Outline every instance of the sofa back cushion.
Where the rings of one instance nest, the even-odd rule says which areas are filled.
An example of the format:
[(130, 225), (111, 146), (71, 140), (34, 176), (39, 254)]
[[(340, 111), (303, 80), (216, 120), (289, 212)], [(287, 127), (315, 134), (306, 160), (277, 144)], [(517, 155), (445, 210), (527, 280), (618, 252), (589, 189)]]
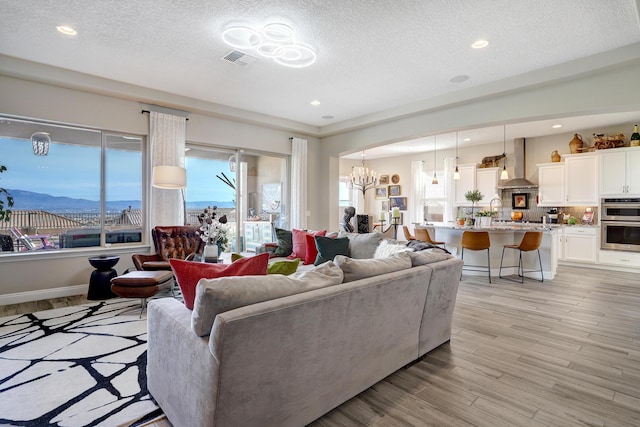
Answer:
[(218, 264), (188, 261), (173, 259), (169, 260), (173, 272), (177, 283), (181, 290), (185, 306), (189, 309), (193, 309), (195, 296), (195, 289), (200, 279), (205, 278), (209, 279), (226, 276), (266, 275), (269, 258), (268, 252), (251, 257), (242, 258), (231, 264)]
[(339, 232), (339, 237), (347, 237), (349, 240), (349, 255), (351, 258), (362, 259), (366, 259), (373, 258), (376, 248), (383, 239), (383, 235), (378, 232), (360, 234), (358, 233)]
[(412, 262), (413, 267), (430, 264), (448, 259), (453, 257), (452, 255), (439, 249), (427, 249), (422, 251), (412, 252), (408, 252)]
[(214, 279), (201, 279), (197, 288), (191, 322), (193, 332), (198, 336), (204, 336), (209, 335), (217, 314), (248, 305), (335, 285), (342, 283), (343, 279), (342, 270), (332, 262), (328, 262), (311, 270), (293, 274), (289, 276), (274, 274), (265, 276), (225, 277)]
[(350, 282), (366, 278), (411, 268), (412, 266), (411, 258), (407, 252), (400, 252), (386, 258), (374, 259), (355, 259), (340, 255), (337, 255), (334, 259), (335, 264), (342, 269), (344, 277), (343, 282)]

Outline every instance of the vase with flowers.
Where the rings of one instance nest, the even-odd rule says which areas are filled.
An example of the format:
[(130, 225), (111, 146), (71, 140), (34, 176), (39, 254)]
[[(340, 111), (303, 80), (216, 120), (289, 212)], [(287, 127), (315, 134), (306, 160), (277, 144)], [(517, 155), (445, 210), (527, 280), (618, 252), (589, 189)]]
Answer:
[(202, 258), (203, 262), (218, 262), (219, 254), (225, 250), (228, 244), (228, 238), (226, 226), (227, 221), (226, 214), (217, 219), (217, 206), (205, 208), (203, 212), (197, 216), (200, 223), (200, 228), (196, 232), (205, 243)]

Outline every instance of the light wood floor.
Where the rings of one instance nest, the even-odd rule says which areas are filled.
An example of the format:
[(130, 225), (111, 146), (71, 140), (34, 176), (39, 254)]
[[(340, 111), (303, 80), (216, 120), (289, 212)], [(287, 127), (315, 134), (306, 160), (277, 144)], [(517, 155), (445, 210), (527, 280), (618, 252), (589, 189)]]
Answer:
[[(398, 371), (314, 422), (311, 427), (338, 426), (582, 426), (640, 426), (640, 274), (561, 266), (554, 281), (542, 283), (527, 279), (523, 285), (496, 278), (490, 286), (483, 277), (465, 277), (460, 285), (454, 319), (454, 334), (450, 343), (433, 350), (420, 363)], [(161, 420), (148, 425), (158, 427), (171, 426), (167, 420)]]

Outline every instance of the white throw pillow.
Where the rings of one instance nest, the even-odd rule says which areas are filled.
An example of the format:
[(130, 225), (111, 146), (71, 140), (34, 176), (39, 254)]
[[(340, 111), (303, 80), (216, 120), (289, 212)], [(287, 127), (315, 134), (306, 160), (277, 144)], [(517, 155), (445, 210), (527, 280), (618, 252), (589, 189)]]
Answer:
[(385, 239), (383, 239), (377, 247), (374, 253), (373, 258), (377, 259), (381, 258), (385, 258), (399, 252), (404, 252), (413, 251), (407, 247), (405, 243), (392, 243)]

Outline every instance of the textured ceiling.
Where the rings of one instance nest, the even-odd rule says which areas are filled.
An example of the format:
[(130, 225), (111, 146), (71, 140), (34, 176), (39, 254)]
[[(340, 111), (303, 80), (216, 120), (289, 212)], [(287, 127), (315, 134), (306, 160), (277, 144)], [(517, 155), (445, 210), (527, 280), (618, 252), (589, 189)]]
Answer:
[[(483, 85), (630, 45), (640, 43), (638, 0), (413, 0), (233, 0), (0, 0), (0, 54), (72, 70), (109, 79), (319, 127), (334, 125), (392, 109), (462, 93)], [(232, 50), (221, 41), (221, 32), (231, 23), (242, 23), (258, 27), (274, 21), (284, 22), (295, 30), (297, 41), (315, 48), (318, 62), (304, 69), (286, 68), (268, 59), (261, 59), (244, 67), (220, 59)], [(79, 32), (74, 38), (56, 32), (56, 25), (70, 25)], [(470, 44), (482, 38), (491, 42), (486, 49), (471, 49)], [(450, 83), (451, 78), (465, 74), (470, 78), (462, 83)], [(309, 105), (314, 98), (322, 103), (318, 106)]]

